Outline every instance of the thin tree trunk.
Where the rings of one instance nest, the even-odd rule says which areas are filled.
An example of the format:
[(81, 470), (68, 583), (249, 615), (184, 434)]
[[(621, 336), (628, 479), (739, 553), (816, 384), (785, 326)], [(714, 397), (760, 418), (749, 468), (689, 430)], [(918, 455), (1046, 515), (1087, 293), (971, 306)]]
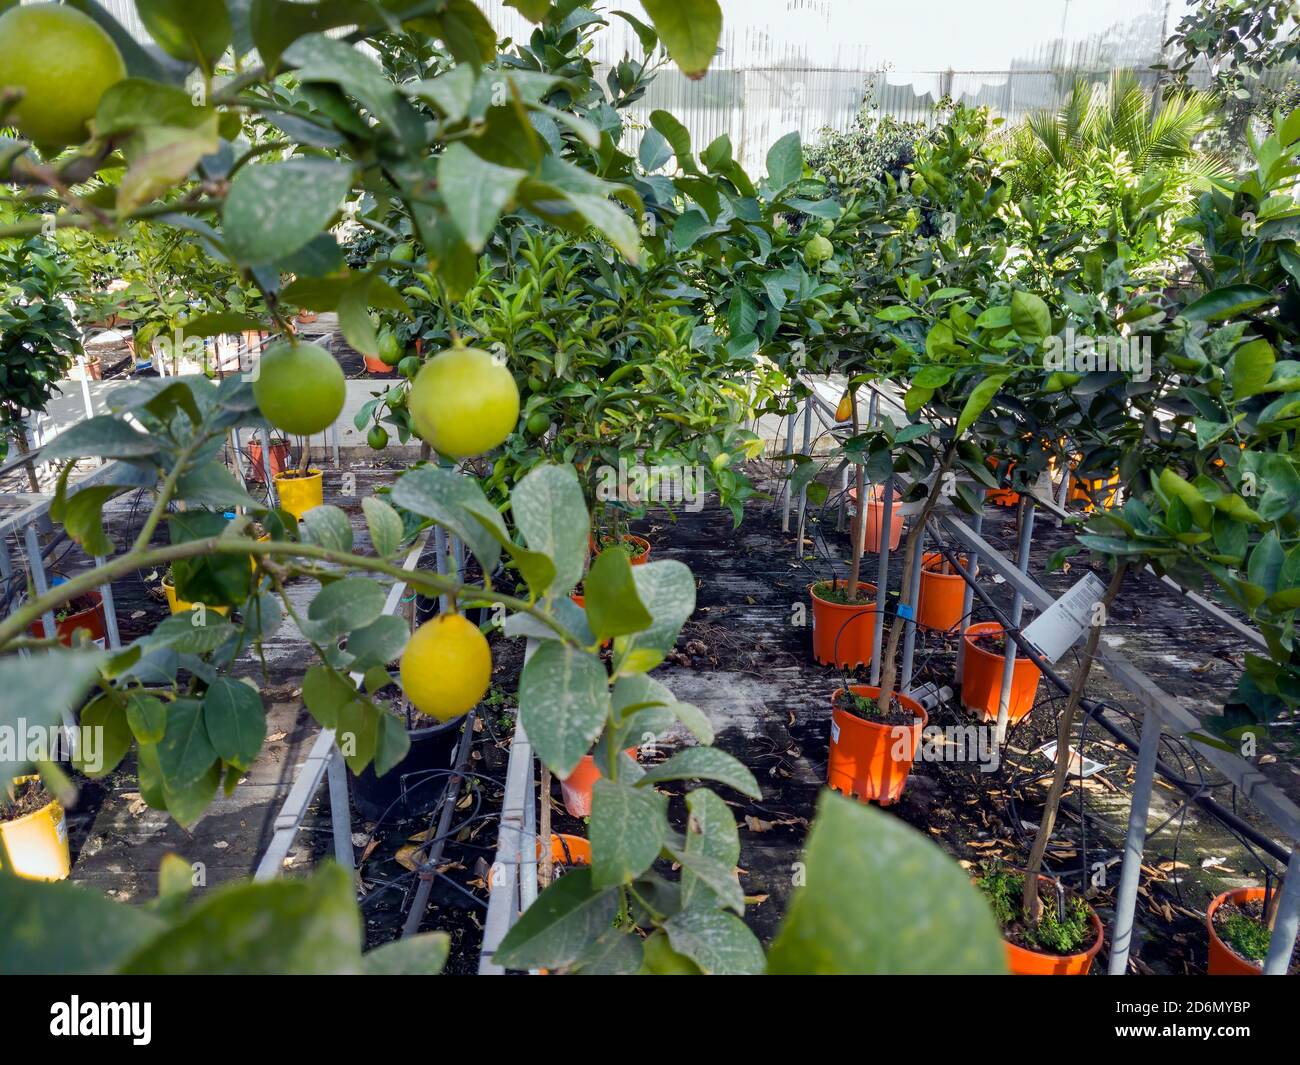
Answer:
[[(30, 447), (27, 439), (25, 426), (20, 418), (12, 423), (11, 431), (20, 455), (25, 456), (30, 455)], [(31, 460), (27, 459), (24, 463), (32, 493), (41, 493), (41, 488), (34, 464)]]
[[(852, 604), (856, 599), (859, 582), (862, 557), (865, 539), (865, 522), (867, 507), (865, 472), (863, 463), (855, 463), (856, 471), (856, 508), (855, 523), (851, 525), (851, 559), (848, 583), (848, 601)], [(850, 386), (851, 409), (851, 430), (853, 438), (858, 435), (860, 424), (856, 389)]]
[(552, 851), (550, 842), (552, 818), (551, 801), (551, 772), (544, 763), (541, 769), (540, 794), (540, 820), (538, 838), (541, 861), (538, 874), (539, 886), (542, 891), (552, 883), (553, 874)]
[[(904, 555), (902, 581), (907, 582), (927, 523), (943, 490), (943, 484), (955, 458), (956, 450), (954, 445), (945, 452), (938, 471), (921, 513), (909, 533)], [(885, 710), (891, 705), (896, 674), (895, 660), (906, 622), (901, 615), (896, 614), (891, 627), (887, 649), (884, 653), (880, 682), (880, 696), (877, 703)], [(891, 497), (883, 500), (883, 505), (892, 507), (892, 492)], [(911, 604), (914, 613), (916, 604)]]
[(1102, 606), (1101, 619), (1091, 626), (1083, 654), (1070, 689), (1066, 705), (1058, 719), (1057, 742), (1054, 773), (1039, 826), (1027, 866), (1022, 899), (1022, 910), (1031, 924), (1037, 924), (1041, 913), (1041, 902), (1039, 898), (1039, 876), (1047, 846), (1050, 841), (1069, 770), (1070, 756), (1069, 739), (1074, 717), (1086, 686), (1104, 625), (1111, 606), (1118, 594), (1128, 564), (1120, 561), (1101, 601)]

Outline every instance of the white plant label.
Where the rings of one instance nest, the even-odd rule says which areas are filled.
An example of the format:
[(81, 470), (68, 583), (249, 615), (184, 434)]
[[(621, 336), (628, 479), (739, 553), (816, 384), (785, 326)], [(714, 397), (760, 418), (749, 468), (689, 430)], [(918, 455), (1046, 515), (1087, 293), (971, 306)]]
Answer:
[(1094, 605), (1103, 598), (1106, 588), (1104, 582), (1094, 574), (1089, 572), (1035, 619), (1024, 631), (1023, 636), (1036, 647), (1049, 662), (1055, 662), (1084, 635), (1091, 625)]

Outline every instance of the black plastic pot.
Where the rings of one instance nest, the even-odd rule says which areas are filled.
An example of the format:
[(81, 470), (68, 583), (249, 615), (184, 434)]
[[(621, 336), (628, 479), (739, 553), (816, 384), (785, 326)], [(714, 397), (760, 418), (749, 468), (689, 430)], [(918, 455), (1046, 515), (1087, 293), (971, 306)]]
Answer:
[(431, 771), (452, 769), (464, 719), (457, 719), (441, 725), (408, 731), (411, 746), (405, 760), (382, 776), (377, 776), (369, 765), (358, 775), (349, 771), (353, 803), (363, 819), (371, 821), (389, 821), (418, 816), (431, 810), (444, 790), (447, 779), (446, 774)]

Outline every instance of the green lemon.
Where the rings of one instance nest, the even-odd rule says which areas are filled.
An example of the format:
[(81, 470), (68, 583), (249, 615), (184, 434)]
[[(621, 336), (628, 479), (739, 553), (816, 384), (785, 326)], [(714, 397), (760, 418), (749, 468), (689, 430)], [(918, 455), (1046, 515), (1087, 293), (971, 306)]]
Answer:
[(390, 258), (399, 262), (411, 262), (414, 258), (414, 248), (412, 242), (402, 242), (395, 246), (391, 253)]
[(258, 375), (252, 389), (260, 411), (273, 426), (290, 434), (306, 436), (321, 432), (332, 425), (342, 411), (346, 397), (345, 374), (330, 352), (315, 344), (283, 340), (270, 345), (257, 364)]
[(370, 430), (367, 436), (367, 442), (370, 447), (376, 451), (383, 450), (387, 445), (389, 438), (388, 432), (381, 425), (374, 425)]
[(378, 336), (378, 357), (388, 366), (397, 366), (403, 358), (403, 349), (395, 334), (387, 331)]
[(85, 140), (88, 121), (93, 117), (104, 92), (127, 75), (121, 54), (109, 35), (88, 16), (69, 6), (48, 3), (12, 7), (0, 17), (0, 87), (21, 89), (24, 95), (6, 120), (17, 125), (24, 135), (39, 145), (58, 149)]
[(834, 250), (832, 243), (824, 236), (819, 234), (812, 237), (804, 247), (803, 257), (807, 266), (814, 269), (818, 268), (822, 263), (830, 259)]
[(536, 437), (541, 435), (549, 428), (550, 422), (549, 416), (544, 411), (535, 411), (528, 419), (526, 423), (526, 427), (530, 436)]

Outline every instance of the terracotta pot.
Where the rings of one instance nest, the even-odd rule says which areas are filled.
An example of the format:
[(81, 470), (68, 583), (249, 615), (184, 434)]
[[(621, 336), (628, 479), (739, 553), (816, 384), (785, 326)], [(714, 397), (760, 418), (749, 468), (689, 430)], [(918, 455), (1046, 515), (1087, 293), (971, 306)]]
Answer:
[[(73, 633), (79, 629), (88, 630), (92, 640), (100, 646), (104, 648), (107, 634), (102, 594), (93, 590), (85, 593), (85, 598), (93, 600), (93, 605), (69, 615), (62, 620), (56, 621), (56, 639), (65, 646), (71, 646)], [(29, 630), (32, 635), (40, 640), (46, 637), (43, 618), (32, 623)]]
[[(591, 813), (592, 791), (594, 784), (602, 775), (591, 754), (583, 756), (571, 774), (560, 782), (564, 804), (569, 814), (576, 818), (588, 817)], [(625, 750), (629, 757), (636, 759), (637, 749), (633, 747)]]
[[(65, 879), (70, 873), (70, 853), (64, 809), (57, 800), (52, 799), (45, 806), (31, 813), (10, 821), (0, 821), (0, 864), (19, 878), (42, 881), (57, 881)], [(16, 782), (21, 783), (37, 778), (31, 777), (19, 777)]]
[[(864, 545), (864, 552), (880, 553), (881, 548), (881, 531), (883, 523), (884, 505), (884, 486), (878, 485), (872, 487), (868, 494), (867, 518)], [(902, 502), (895, 491), (890, 522), (889, 546), (891, 551), (896, 550), (900, 545), (904, 524), (904, 520), (901, 514)], [(850, 512), (853, 516), (851, 527), (852, 542), (857, 542), (858, 530), (858, 512), (856, 487), (851, 487), (847, 494), (849, 502)]]
[(296, 519), (301, 520), (304, 514), (323, 502), (323, 480), (321, 470), (313, 467), (309, 469), (307, 477), (290, 476), (286, 473), (277, 474), (273, 479), (276, 491), (279, 497), (281, 509), (291, 513)]
[[(640, 549), (640, 555), (629, 555), (629, 561), (632, 566), (642, 565), (649, 561), (652, 546), (647, 539), (629, 533), (621, 535), (620, 540), (626, 544), (631, 544)], [(589, 535), (589, 552), (594, 555), (603, 548), (599, 548), (593, 535)]]
[(820, 664), (846, 668), (870, 664), (874, 651), (874, 638), (876, 619), (875, 586), (860, 581), (859, 588), (866, 593), (868, 599), (854, 604), (838, 604), (821, 598), (814, 593), (817, 584), (810, 585), (808, 590), (812, 604), (812, 640), (814, 660)]
[(1207, 910), (1206, 924), (1209, 941), (1207, 973), (1213, 976), (1241, 976), (1262, 975), (1262, 965), (1241, 957), (1230, 945), (1221, 939), (1214, 925), (1214, 915), (1221, 905), (1229, 901), (1236, 905), (1256, 901), (1263, 902), (1267, 891), (1261, 887), (1245, 887), (1222, 893), (1213, 900)]
[(74, 362), (70, 376), (72, 380), (102, 380), (103, 370), (101, 356), (86, 356), (84, 363), (84, 374), (81, 362)]
[[(961, 620), (966, 584), (960, 573), (950, 572), (945, 557), (939, 552), (927, 552), (923, 557), (917, 608), (917, 625), (923, 629), (950, 632), (957, 628)], [(966, 559), (963, 555), (960, 560), (962, 565), (966, 567)]]
[[(1083, 976), (1089, 973), (1094, 959), (1104, 941), (1103, 927), (1097, 913), (1088, 905), (1088, 913), (1094, 936), (1090, 946), (1084, 951), (1067, 955), (1062, 955), (1025, 948), (1005, 940), (1008, 965), (1013, 975), (1050, 976)], [(1039, 880), (1049, 886), (1054, 897), (1055, 887), (1050, 879), (1044, 876)]]
[[(284, 471), (287, 467), (290, 459), (290, 446), (287, 441), (273, 438), (271, 442), (269, 460), (270, 469), (273, 478)], [(249, 480), (258, 483), (265, 483), (265, 465), (263, 461), (263, 448), (260, 439), (254, 439), (249, 442), (250, 473)]]
[[(982, 635), (997, 635), (1004, 631), (998, 622), (981, 622), (970, 625), (963, 634), (962, 685), (961, 696), (964, 707), (985, 721), (997, 721), (1005, 661), (1002, 655), (991, 653), (975, 645), (975, 639)], [(1022, 654), (1017, 656), (1014, 667), (1007, 719), (1014, 724), (1032, 710), (1041, 675), (1036, 665)]]
[(363, 355), (363, 359), (366, 369), (373, 375), (392, 375), (395, 371), (396, 367), (388, 365), (378, 358), (367, 355)]
[(296, 317), (297, 321), (301, 324), (311, 324), (316, 322), (318, 317), (317, 312), (304, 309), (299, 311)]
[[(864, 802), (873, 801), (883, 806), (893, 804), (902, 795), (927, 718), (924, 708), (907, 696), (897, 695), (898, 703), (917, 716), (913, 725), (888, 725), (867, 721), (837, 707), (833, 709), (827, 770), (828, 787)], [(852, 685), (849, 690), (854, 694), (876, 699), (881, 692), (878, 687)], [(842, 688), (832, 696), (832, 705), (837, 697)]]

